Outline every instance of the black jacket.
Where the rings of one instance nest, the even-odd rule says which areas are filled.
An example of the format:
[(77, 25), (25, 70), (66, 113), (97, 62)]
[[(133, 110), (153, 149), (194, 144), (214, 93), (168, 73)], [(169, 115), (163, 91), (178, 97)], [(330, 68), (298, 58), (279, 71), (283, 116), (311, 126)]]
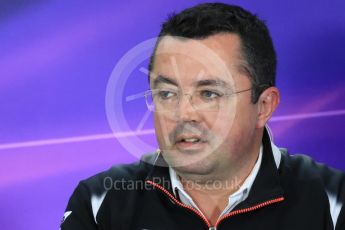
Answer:
[[(116, 230), (127, 229), (140, 230), (144, 229), (151, 230), (218, 229), (255, 230), (327, 230), (345, 230), (345, 209), (342, 205), (345, 201), (345, 177), (343, 173), (320, 164), (315, 163), (311, 158), (303, 155), (289, 155), (286, 150), (281, 149), (281, 160), (278, 170), (275, 164), (269, 137), (266, 130), (263, 139), (263, 157), (260, 169), (251, 189), (248, 198), (239, 204), (228, 214), (219, 221), (216, 226), (210, 226), (209, 222), (194, 208), (184, 205), (173, 194), (171, 186), (168, 167), (157, 166), (157, 160), (164, 164), (164, 160), (160, 154), (148, 155), (138, 163), (115, 166), (108, 170), (80, 182), (70, 199), (66, 211), (64, 221), (61, 225), (61, 230)], [(333, 226), (331, 212), (339, 214), (335, 226)], [(333, 211), (342, 207), (341, 211), (335, 212)]]

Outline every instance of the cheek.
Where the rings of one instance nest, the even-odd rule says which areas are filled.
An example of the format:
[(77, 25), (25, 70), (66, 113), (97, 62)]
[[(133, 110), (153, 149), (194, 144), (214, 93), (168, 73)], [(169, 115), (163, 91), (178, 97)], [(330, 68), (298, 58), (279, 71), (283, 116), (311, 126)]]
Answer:
[(222, 112), (222, 113), (210, 115), (207, 119), (207, 125), (209, 130), (213, 136), (219, 139), (226, 137), (231, 131), (235, 122), (235, 118), (236, 118), (234, 113), (228, 112), (226, 113)]
[(165, 146), (170, 145), (169, 135), (173, 130), (173, 122), (165, 117), (165, 116), (160, 115), (156, 114), (154, 116), (154, 121), (155, 131), (158, 142), (160, 146)]
[(221, 156), (226, 162), (226, 159), (234, 159), (238, 158), (244, 145), (246, 145), (246, 132), (243, 128), (238, 122), (236, 116), (232, 119), (225, 119), (221, 122), (217, 123), (212, 130), (214, 134), (214, 139), (212, 145), (212, 149), (217, 153), (221, 154)]
[(255, 129), (258, 116), (257, 115), (258, 113), (256, 104), (252, 104), (251, 99), (251, 98), (248, 94), (248, 97), (244, 97), (239, 100), (238, 101), (236, 105), (236, 112), (234, 120), (234, 126), (238, 129), (244, 131), (244, 133), (248, 130), (253, 130)]
[(254, 114), (254, 109), (249, 106), (238, 104), (237, 108), (219, 114), (215, 116), (210, 116), (208, 119), (209, 129), (212, 134), (214, 138), (213, 143), (215, 147), (218, 146), (222, 148), (235, 149), (239, 146), (245, 144), (250, 137), (255, 128), (256, 120)]

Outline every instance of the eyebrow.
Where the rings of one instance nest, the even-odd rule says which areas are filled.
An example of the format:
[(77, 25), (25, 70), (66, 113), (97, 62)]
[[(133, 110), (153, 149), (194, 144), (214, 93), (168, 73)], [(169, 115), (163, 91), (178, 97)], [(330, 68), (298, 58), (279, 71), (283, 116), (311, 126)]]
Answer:
[[(229, 87), (229, 84), (226, 82), (222, 80), (218, 79), (203, 79), (205, 80), (200, 80), (192, 84), (197, 87), (204, 86), (216, 86)], [(178, 87), (178, 83), (174, 80), (168, 77), (160, 75), (159, 75), (154, 79), (153, 84), (153, 88), (155, 88), (160, 84), (170, 84), (175, 86)]]
[(218, 79), (207, 79), (203, 80), (197, 81), (195, 85), (198, 87), (203, 86), (217, 86), (228, 87), (229, 85), (225, 81)]
[(174, 80), (164, 76), (160, 75), (159, 75), (154, 79), (153, 84), (153, 88), (156, 88), (157, 86), (157, 85), (165, 83), (166, 84), (170, 84), (176, 86), (178, 86), (177, 82)]

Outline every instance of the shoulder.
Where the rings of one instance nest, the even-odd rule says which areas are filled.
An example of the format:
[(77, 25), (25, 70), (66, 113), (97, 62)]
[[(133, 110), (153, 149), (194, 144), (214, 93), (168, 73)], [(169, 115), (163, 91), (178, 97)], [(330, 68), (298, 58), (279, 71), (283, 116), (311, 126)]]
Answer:
[(141, 160), (137, 162), (129, 164), (122, 164), (116, 165), (107, 170), (80, 181), (69, 200), (61, 227), (62, 230), (77, 229), (84, 229), (84, 226), (90, 226), (90, 229), (98, 229), (97, 226), (98, 220), (97, 216), (101, 207), (105, 200), (109, 191), (113, 188), (114, 183), (117, 181), (144, 180), (152, 167), (152, 164), (158, 154), (147, 154), (141, 158)]
[(306, 155), (302, 154), (296, 154), (290, 155), (286, 150), (282, 150), (282, 168), (279, 170), (283, 171), (286, 177), (290, 178), (290, 185), (296, 183), (300, 185), (318, 184), (324, 191), (328, 198), (330, 212), (333, 222), (334, 226), (338, 225), (336, 229), (342, 229), (345, 225), (345, 211), (344, 207), (345, 199), (345, 173), (341, 171), (328, 166), (322, 163), (318, 163), (310, 157)]
[(91, 194), (98, 195), (103, 193), (113, 183), (117, 181), (125, 181), (144, 180), (152, 168), (154, 162), (157, 155), (154, 153), (150, 153), (145, 155), (138, 161), (133, 163), (127, 164), (118, 164), (113, 166), (107, 170), (103, 171), (83, 180), (81, 180), (79, 186), (84, 186)]
[(286, 150), (282, 152), (282, 160), (283, 164), (289, 172), (290, 174), (295, 176), (295, 179), (300, 180), (308, 180), (317, 179), (321, 181), (327, 189), (333, 190), (340, 185), (345, 186), (345, 173), (337, 169), (328, 166), (322, 163), (317, 162), (309, 156), (302, 154), (289, 154)]

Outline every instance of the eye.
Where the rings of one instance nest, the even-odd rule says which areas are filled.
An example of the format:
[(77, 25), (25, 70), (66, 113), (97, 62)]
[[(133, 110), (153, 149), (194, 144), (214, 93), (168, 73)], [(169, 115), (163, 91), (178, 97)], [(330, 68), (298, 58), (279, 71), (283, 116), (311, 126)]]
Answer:
[(168, 99), (175, 96), (176, 94), (176, 92), (168, 90), (160, 90), (159, 92), (158, 90), (158, 94), (157, 92), (159, 98), (163, 100)]
[(218, 98), (222, 96), (222, 94), (215, 91), (207, 90), (203, 90), (200, 92), (200, 96), (205, 99), (213, 99)]

